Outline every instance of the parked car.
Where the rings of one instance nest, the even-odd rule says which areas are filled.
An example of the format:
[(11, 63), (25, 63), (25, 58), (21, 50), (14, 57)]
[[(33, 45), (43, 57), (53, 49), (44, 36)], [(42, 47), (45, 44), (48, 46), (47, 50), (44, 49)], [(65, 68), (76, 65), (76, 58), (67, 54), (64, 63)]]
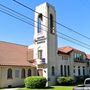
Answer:
[(82, 87), (75, 87), (71, 90), (90, 90), (90, 78), (86, 78), (84, 82), (84, 86)]
[(85, 79), (84, 84), (85, 87), (90, 87), (90, 78), (86, 78), (88, 79)]

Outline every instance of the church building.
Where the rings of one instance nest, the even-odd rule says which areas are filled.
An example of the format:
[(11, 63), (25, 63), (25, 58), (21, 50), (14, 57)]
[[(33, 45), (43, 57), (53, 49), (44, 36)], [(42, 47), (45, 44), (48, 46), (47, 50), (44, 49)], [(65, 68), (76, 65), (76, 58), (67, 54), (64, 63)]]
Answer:
[(55, 24), (56, 18), (56, 12), (54, 6), (53, 6), (48, 3), (44, 3), (38, 6), (37, 6), (35, 11), (39, 13), (35, 13), (35, 19), (34, 36), (33, 45), (27, 46), (17, 44), (1, 41), (0, 42), (0, 88), (7, 87), (14, 87), (24, 85), (24, 79), (29, 76), (41, 76), (46, 77), (48, 86), (55, 85), (56, 83), (56, 77), (59, 76), (71, 76), (74, 78), (75, 76), (79, 76), (90, 75), (90, 55), (88, 55), (84, 52), (82, 51), (69, 46), (67, 46), (60, 48), (57, 47), (57, 43), (56, 26), (56, 22)]

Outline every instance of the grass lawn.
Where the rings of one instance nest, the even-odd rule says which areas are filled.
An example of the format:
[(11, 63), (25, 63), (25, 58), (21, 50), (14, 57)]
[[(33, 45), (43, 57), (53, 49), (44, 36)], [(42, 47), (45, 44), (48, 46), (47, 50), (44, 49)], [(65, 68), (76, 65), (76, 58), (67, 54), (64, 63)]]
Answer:
[(21, 88), (15, 89), (18, 90), (73, 90), (71, 89), (75, 86), (51, 86), (53, 87), (49, 87), (42, 89), (33, 89)]

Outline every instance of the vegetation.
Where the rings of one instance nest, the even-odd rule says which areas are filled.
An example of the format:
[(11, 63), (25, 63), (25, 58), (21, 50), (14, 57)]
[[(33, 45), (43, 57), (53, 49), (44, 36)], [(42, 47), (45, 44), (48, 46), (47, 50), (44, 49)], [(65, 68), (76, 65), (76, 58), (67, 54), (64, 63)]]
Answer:
[(84, 76), (75, 76), (75, 82), (78, 84), (84, 82), (85, 79), (90, 77), (86, 75)]
[(71, 77), (58, 77), (57, 79), (57, 83), (58, 85), (62, 85), (67, 86), (75, 84), (74, 83), (74, 79)]
[(47, 82), (46, 78), (45, 78), (41, 76), (29, 76), (31, 77), (27, 77), (24, 81), (26, 89), (27, 88), (44, 88), (46, 86), (46, 82)]

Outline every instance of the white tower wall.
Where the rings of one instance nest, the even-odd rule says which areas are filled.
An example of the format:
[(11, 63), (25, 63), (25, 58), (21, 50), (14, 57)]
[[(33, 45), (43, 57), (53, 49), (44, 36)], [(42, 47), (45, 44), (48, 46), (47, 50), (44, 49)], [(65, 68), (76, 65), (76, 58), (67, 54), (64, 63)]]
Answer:
[[(42, 71), (43, 74), (40, 74), (45, 77), (46, 77), (48, 81), (47, 85), (49, 86), (51, 85), (55, 85), (56, 71), (57, 64), (56, 66), (57, 58), (57, 38), (55, 32), (56, 34), (56, 23), (53, 21), (56, 21), (56, 13), (54, 7), (48, 4), (49, 3), (46, 3), (42, 4), (36, 7), (36, 12), (37, 12), (39, 13), (35, 13), (35, 26), (34, 41), (34, 59), (35, 59), (37, 63), (36, 64), (38, 70), (41, 71)], [(37, 19), (41, 18), (41, 30), (42, 31), (38, 32), (38, 26), (40, 24), (36, 22), (40, 21)], [(41, 59), (39, 59), (39, 53), (40, 49), (42, 53), (41, 55)], [(41, 61), (43, 60), (44, 62)], [(53, 68), (53, 72), (52, 70)]]

